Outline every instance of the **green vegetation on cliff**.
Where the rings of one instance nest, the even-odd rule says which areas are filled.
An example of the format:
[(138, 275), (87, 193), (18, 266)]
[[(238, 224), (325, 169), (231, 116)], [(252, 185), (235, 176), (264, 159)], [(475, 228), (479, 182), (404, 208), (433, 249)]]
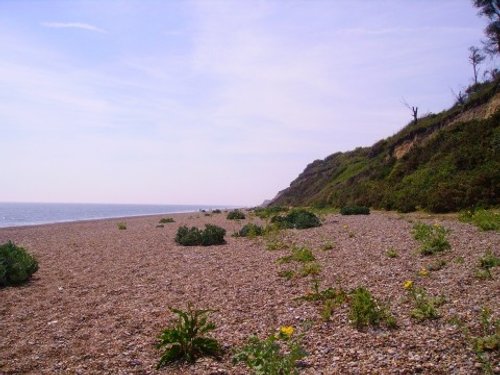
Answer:
[(369, 147), (359, 148), (349, 152), (332, 154), (323, 160), (317, 160), (310, 164), (288, 188), (278, 194), (270, 205), (315, 206), (327, 206), (342, 207), (348, 205), (364, 206), (382, 209), (393, 209), (406, 212), (422, 209), (434, 212), (447, 212), (476, 207), (492, 207), (500, 205), (497, 194), (500, 190), (500, 144), (499, 78), (495, 80), (471, 87), (466, 101), (438, 114), (430, 114), (408, 125), (396, 134)]

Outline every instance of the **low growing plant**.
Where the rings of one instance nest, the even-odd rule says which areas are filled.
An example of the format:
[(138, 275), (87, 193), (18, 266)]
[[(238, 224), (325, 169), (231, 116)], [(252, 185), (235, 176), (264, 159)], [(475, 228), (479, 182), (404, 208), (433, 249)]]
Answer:
[(459, 219), (461, 221), (471, 223), (479, 228), (484, 231), (494, 230), (496, 231), (500, 230), (500, 212), (491, 210), (479, 209), (475, 211), (465, 211), (460, 214)]
[(422, 244), (419, 250), (422, 255), (431, 255), (452, 248), (446, 238), (446, 234), (449, 232), (445, 228), (438, 224), (430, 225), (423, 223), (416, 223), (413, 227), (412, 231), (414, 238)]
[(206, 336), (207, 333), (215, 329), (215, 324), (208, 321), (208, 315), (214, 310), (193, 310), (190, 304), (187, 311), (183, 311), (178, 309), (170, 308), (173, 313), (177, 315), (177, 321), (171, 326), (163, 330), (159, 337), (159, 341), (156, 346), (163, 351), (159, 362), (156, 368), (160, 368), (168, 364), (179, 361), (184, 361), (194, 363), (198, 357), (208, 356), (217, 357), (221, 354), (221, 347), (216, 339)]
[(10, 241), (1, 245), (0, 246), (0, 287), (22, 284), (31, 278), (31, 277), (38, 269), (38, 263), (35, 257), (30, 254), (22, 247), (16, 245)]
[(120, 230), (126, 230), (127, 228), (127, 224), (124, 222), (121, 222), (117, 223), (117, 228)]
[(369, 215), (370, 211), (369, 207), (363, 206), (343, 206), (340, 211), (341, 215)]
[(397, 324), (395, 319), (387, 308), (379, 303), (372, 295), (370, 291), (363, 287), (358, 287), (350, 293), (350, 304), (349, 320), (358, 330), (368, 326), (379, 326), (382, 322), (389, 328), (395, 328)]
[(266, 339), (262, 340), (255, 336), (249, 338), (246, 345), (237, 352), (232, 359), (234, 363), (243, 362), (251, 369), (253, 374), (258, 375), (287, 375), (298, 374), (297, 361), (305, 357), (306, 353), (301, 346), (299, 338), (292, 338), (294, 331), (294, 327), (281, 327), (279, 333), (271, 335)]
[(392, 247), (390, 247), (386, 252), (387, 257), (392, 258), (397, 258), (399, 256), (395, 249)]
[(321, 271), (321, 265), (315, 262), (313, 263), (307, 263), (302, 266), (299, 272), (302, 277), (306, 277), (310, 275), (314, 276), (319, 275)]
[(295, 276), (295, 272), (292, 270), (283, 270), (278, 272), (278, 276), (285, 278), (286, 280), (290, 280), (294, 278)]
[(287, 215), (283, 216), (273, 216), (271, 219), (271, 223), (277, 223), (281, 228), (288, 229), (294, 228), (297, 229), (305, 229), (310, 228), (317, 227), (321, 226), (321, 222), (319, 218), (313, 213), (304, 209), (292, 209)]
[(186, 246), (207, 246), (223, 244), (225, 243), (224, 237), (226, 233), (226, 230), (220, 227), (206, 223), (204, 231), (194, 227), (189, 228), (186, 226), (182, 226), (178, 228), (175, 239), (175, 242), (181, 245)]
[(309, 248), (305, 247), (300, 247), (294, 246), (291, 251), (291, 255), (282, 257), (277, 260), (281, 263), (288, 263), (293, 261), (298, 262), (311, 262), (315, 260), (316, 260), (312, 252)]
[(444, 297), (428, 297), (426, 290), (422, 287), (418, 287), (414, 285), (412, 281), (408, 281), (404, 283), (404, 287), (415, 306), (410, 315), (415, 319), (419, 321), (438, 319), (440, 315), (437, 308), (442, 305), (445, 301)]
[(241, 220), (245, 219), (246, 216), (245, 215), (242, 211), (235, 209), (237, 210), (233, 210), (228, 213), (227, 218), (229, 220)]
[(264, 232), (263, 228), (260, 226), (252, 223), (248, 223), (242, 227), (238, 233), (239, 238), (240, 237), (248, 237), (252, 238), (258, 236), (262, 236)]
[(486, 279), (492, 279), (493, 277), (492, 272), (491, 274), (491, 269), (500, 265), (500, 258), (495, 255), (489, 248), (485, 253), (479, 260), (479, 269), (476, 273), (476, 277)]
[(328, 251), (334, 249), (334, 243), (331, 241), (327, 241), (321, 246), (321, 250), (326, 251)]
[(163, 224), (168, 223), (172, 223), (176, 221), (173, 218), (169, 217), (168, 218), (164, 218), (160, 219), (159, 223)]

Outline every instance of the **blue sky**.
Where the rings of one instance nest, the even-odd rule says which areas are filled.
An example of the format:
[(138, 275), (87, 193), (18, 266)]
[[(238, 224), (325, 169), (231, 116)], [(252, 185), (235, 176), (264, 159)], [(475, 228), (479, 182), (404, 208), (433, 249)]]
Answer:
[[(420, 113), (440, 111), (453, 103), (451, 89), (458, 91), (470, 83), (473, 71), (467, 60), (469, 46), (480, 44), (485, 24), (469, 0), (447, 0), (213, 1), (48, 1), (0, 0), (0, 171), (4, 179), (0, 187), (0, 201), (205, 204), (257, 205), (287, 186), (309, 163), (335, 152), (369, 145), (396, 132), (411, 119), (411, 112), (401, 104), (403, 100), (420, 107)], [(487, 60), (482, 70), (493, 63)]]

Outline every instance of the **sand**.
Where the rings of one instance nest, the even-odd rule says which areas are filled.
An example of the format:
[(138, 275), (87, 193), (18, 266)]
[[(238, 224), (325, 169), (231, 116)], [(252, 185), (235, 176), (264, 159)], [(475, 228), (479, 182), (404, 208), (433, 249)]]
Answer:
[[(473, 277), (479, 258), (489, 248), (499, 253), (499, 233), (480, 231), (451, 217), (438, 217), (384, 213), (349, 217), (332, 214), (326, 216), (322, 227), (304, 230), (288, 230), (284, 232), (284, 242), (310, 246), (321, 266), (321, 287), (340, 286), (347, 290), (364, 284), (378, 298), (388, 303), (399, 324), (399, 329), (373, 328), (359, 332), (348, 323), (348, 305), (336, 308), (328, 321), (321, 320), (321, 303), (297, 301), (299, 297), (311, 291), (311, 276), (287, 280), (277, 275), (279, 271), (297, 266), (279, 264), (275, 261), (290, 250), (267, 251), (265, 239), (234, 238), (229, 235), (249, 221), (234, 222), (226, 220), (224, 213), (206, 216), (202, 213), (169, 215), (177, 221), (157, 229), (159, 216), (127, 218), (0, 229), (0, 243), (11, 240), (27, 249), (38, 258), (40, 269), (28, 284), (0, 289), (0, 374), (245, 374), (250, 372), (244, 365), (232, 365), (230, 354), (252, 334), (265, 337), (284, 325), (294, 326), (309, 354), (300, 364), (303, 374), (410, 374), (419, 372), (429, 374), (481, 374), (480, 364), (461, 330), (448, 321), (457, 316), (478, 333), (480, 308), (488, 305), (499, 318), (500, 276), (499, 267), (493, 271), (494, 280), (481, 280)], [(218, 311), (210, 316), (217, 326), (213, 334), (225, 347), (226, 353), (221, 360), (203, 359), (194, 364), (155, 369), (160, 354), (154, 345), (158, 334), (174, 318), (168, 307), (185, 308), (189, 302), (199, 308), (212, 308)], [(438, 222), (452, 231), (448, 236), (452, 249), (438, 256), (422, 257), (417, 252), (419, 245), (411, 236), (412, 221)], [(440, 309), (441, 319), (419, 323), (410, 317), (412, 306), (402, 285), (405, 280), (412, 280), (432, 294), (443, 294), (447, 301)], [(228, 230), (227, 245), (208, 247), (183, 247), (175, 244), (174, 239), (178, 226), (184, 224), (202, 226), (206, 223), (221, 225)], [(425, 277), (417, 276), (418, 271), (437, 259), (446, 260), (446, 267)], [(392, 246), (400, 256), (390, 259), (385, 253)], [(333, 242), (333, 249), (325, 251), (321, 249), (326, 242)], [(126, 222), (127, 230), (118, 230), (116, 222)], [(491, 358), (499, 372), (497, 351)]]

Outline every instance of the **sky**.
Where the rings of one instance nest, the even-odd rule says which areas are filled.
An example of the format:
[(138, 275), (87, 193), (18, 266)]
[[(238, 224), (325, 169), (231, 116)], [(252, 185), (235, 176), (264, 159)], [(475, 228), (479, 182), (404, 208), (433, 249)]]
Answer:
[[(438, 112), (453, 104), (454, 95), (472, 82), (472, 68), (468, 61), (469, 46), (480, 44), (486, 22), (468, 0), (380, 0), (180, 1), (146, 0), (86, 1), (0, 0), (0, 202), (47, 202), (258, 205), (284, 189), (311, 162), (337, 152), (370, 145), (397, 132), (411, 120), (411, 114), (402, 101), (419, 107), (419, 113)], [(495, 62), (487, 60), (481, 67), (482, 71)]]

